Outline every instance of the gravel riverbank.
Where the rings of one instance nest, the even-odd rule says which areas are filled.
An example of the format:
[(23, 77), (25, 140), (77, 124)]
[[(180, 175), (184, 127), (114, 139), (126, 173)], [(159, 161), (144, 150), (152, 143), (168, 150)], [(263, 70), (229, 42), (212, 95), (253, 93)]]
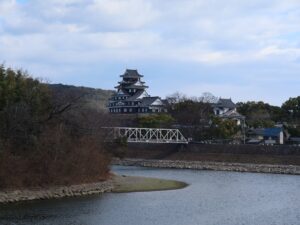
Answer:
[(111, 192), (113, 188), (113, 184), (112, 180), (94, 183), (75, 185), (65, 186), (61, 186), (45, 188), (14, 190), (0, 191), (0, 203), (11, 203), (15, 202), (35, 200), (52, 199), (67, 197), (81, 196), (95, 194), (100, 194), (106, 192)]

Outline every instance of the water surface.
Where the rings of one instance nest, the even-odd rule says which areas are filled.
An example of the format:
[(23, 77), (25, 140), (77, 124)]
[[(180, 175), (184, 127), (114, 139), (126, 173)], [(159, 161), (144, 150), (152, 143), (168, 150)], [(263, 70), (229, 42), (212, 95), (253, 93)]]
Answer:
[(155, 169), (151, 168), (129, 167), (116, 166), (112, 169), (119, 174), (138, 176), (144, 176), (179, 180), (191, 184), (183, 189), (167, 191), (109, 194), (104, 195), (56, 200), (48, 200), (17, 204), (0, 207), (0, 224), (32, 225), (37, 224), (48, 225), (52, 224), (71, 225), (157, 225), (161, 224), (184, 225), (289, 225), (300, 225), (300, 176), (268, 174), (189, 170)]

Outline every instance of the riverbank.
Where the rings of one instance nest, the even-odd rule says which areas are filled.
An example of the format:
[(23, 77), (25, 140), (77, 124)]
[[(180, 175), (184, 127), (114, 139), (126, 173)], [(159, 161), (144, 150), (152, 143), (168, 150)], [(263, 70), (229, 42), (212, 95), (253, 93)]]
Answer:
[(65, 186), (46, 188), (26, 189), (20, 190), (12, 190), (0, 191), (0, 203), (10, 203), (35, 200), (54, 199), (69, 197), (83, 196), (87, 195), (100, 194), (108, 192), (118, 193), (133, 192), (155, 191), (170, 190), (178, 189), (186, 187), (188, 184), (179, 181), (162, 179), (145, 177), (128, 176), (122, 175), (117, 175), (113, 174), (109, 180), (101, 182), (85, 184)]
[(0, 191), (0, 203), (9, 203), (25, 201), (39, 200), (48, 199), (54, 199), (68, 197), (82, 196), (86, 195), (97, 194), (101, 194), (105, 192), (111, 192), (113, 188), (113, 183), (111, 179), (107, 181), (93, 183), (76, 185), (64, 186), (53, 187), (47, 188), (25, 189), (21, 190), (12, 190)]
[(261, 164), (239, 163), (216, 162), (208, 161), (195, 161), (173, 160), (165, 160), (145, 159), (141, 159), (125, 158), (123, 159), (114, 159), (112, 163), (115, 165), (130, 166), (138, 166), (160, 168), (169, 168), (184, 169), (207, 170), (225, 171), (242, 172), (267, 173), (281, 174), (300, 175), (300, 166), (290, 165), (279, 165)]

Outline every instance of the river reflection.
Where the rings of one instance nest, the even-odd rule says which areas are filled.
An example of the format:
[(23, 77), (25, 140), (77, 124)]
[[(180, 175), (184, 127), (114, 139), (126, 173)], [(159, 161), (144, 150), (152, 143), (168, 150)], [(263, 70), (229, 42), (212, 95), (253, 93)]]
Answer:
[(40, 201), (4, 206), (0, 207), (0, 224), (33, 225), (37, 224), (82, 225), (160, 225), (236, 225), (300, 225), (300, 176), (267, 174), (207, 171), (159, 169), (117, 166), (112, 169), (119, 174), (138, 176), (144, 176), (179, 180), (191, 184), (185, 189), (167, 191), (109, 194), (105, 194), (101, 196), (96, 196), (45, 201)]

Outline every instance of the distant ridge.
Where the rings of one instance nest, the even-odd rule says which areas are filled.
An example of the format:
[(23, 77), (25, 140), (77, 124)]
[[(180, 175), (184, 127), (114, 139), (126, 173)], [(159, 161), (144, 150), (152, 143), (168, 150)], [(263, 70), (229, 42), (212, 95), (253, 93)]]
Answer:
[(108, 100), (115, 91), (111, 90), (106, 90), (87, 87), (59, 84), (49, 84), (49, 87), (57, 97), (62, 97), (66, 95), (71, 95), (82, 96), (81, 100), (80, 100), (85, 106), (90, 107), (99, 111), (107, 111), (107, 109), (106, 105), (108, 101)]

